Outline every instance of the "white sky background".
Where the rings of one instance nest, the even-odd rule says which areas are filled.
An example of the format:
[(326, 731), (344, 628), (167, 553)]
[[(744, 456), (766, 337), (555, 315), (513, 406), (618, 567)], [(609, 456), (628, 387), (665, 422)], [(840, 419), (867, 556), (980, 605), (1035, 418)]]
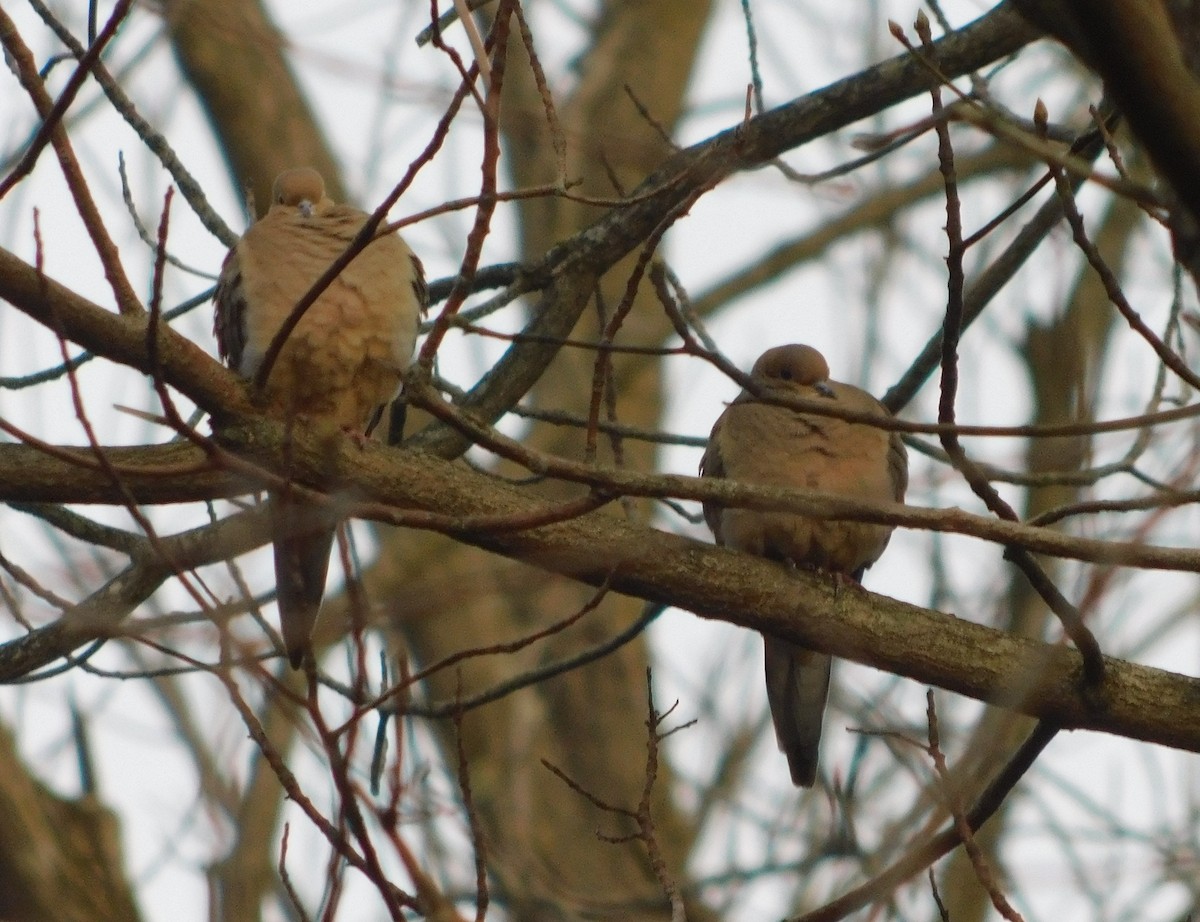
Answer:
[[(122, 814), (126, 844), (148, 919), (201, 920), (207, 903), (201, 869), (229, 842), (219, 819), (197, 810), (190, 764), (171, 743), (174, 732), (143, 682), (104, 681), (73, 674), (26, 687), (0, 689), (0, 715), (14, 726), (25, 754), (59, 790), (71, 792), (78, 784), (64, 700), (73, 697), (94, 726), (101, 795)], [(1079, 860), (1111, 896), (1110, 919), (1136, 904), (1146, 917), (1166, 918), (1186, 906), (1183, 886), (1142, 893), (1144, 882), (1161, 879), (1160, 826), (1189, 830), (1199, 794), (1195, 757), (1084, 732), (1059, 737), (1026, 780), (1013, 828), (1033, 830), (1006, 863), (1010, 899), (1034, 918), (1091, 918), (1092, 905), (1079, 902), (1067, 854), (1045, 831), (1048, 817), (1077, 834), (1102, 822), (1077, 799), (1088, 796), (1148, 841), (1084, 835)], [(739, 302), (709, 325), (728, 355), (745, 368), (769, 344), (805, 340), (824, 351), (836, 376), (882, 394), (939, 325), (945, 300), (943, 205), (937, 198), (893, 229), (904, 240), (881, 288), (873, 282), (885, 252), (880, 240), (859, 236)], [(458, 77), (438, 52), (412, 44), (427, 9), (425, 2), (278, 2), (277, 20), (294, 45), (293, 63), (331, 135), (359, 204), (373, 205), (421, 150)], [(814, 188), (791, 184), (772, 168), (735, 177), (705, 197), (670, 233), (667, 254), (687, 288), (696, 295), (761, 252), (840, 213), (880, 184), (901, 181), (933, 165), (933, 139), (926, 137), (895, 158)], [(674, 738), (672, 752), (685, 779), (707, 780), (706, 741), (729, 725), (767, 720), (757, 637), (673, 611), (655, 625), (659, 705), (680, 699), (679, 719), (702, 718), (697, 727)], [(1079, 261), (1067, 235), (1058, 233), (963, 340), (959, 421), (1013, 425), (1026, 421), (1032, 408), (1017, 349), (1029, 317), (1050, 317), (1072, 288)], [(774, 106), (862, 68), (862, 36), (873, 29), (878, 59), (898, 53), (885, 20), (911, 24), (918, 5), (906, 2), (824, 4), (755, 0), (766, 103)], [(240, 207), (201, 111), (180, 78), (155, 16), (137, 11), (106, 59), (147, 118), (167, 136), (231, 226), (242, 228)], [(72, 139), (139, 295), (148, 293), (151, 252), (134, 237), (118, 191), (117, 152), (124, 152), (142, 220), (154, 229), (168, 177), (90, 85), (78, 100)], [(1158, 630), (1174, 613), (1194, 608), (1194, 577), (1155, 573), (1121, 576), (1094, 624), (1107, 652), (1195, 675), (1200, 644), (1195, 627)], [(32, 211), (38, 209), (48, 275), (107, 306), (113, 300), (51, 156), (45, 153), (34, 174), (0, 203), (0, 245), (33, 260)], [(722, 0), (698, 65), (681, 143), (691, 144), (739, 121), (748, 77), (744, 21), (736, 0)], [(8, 509), (0, 510), (0, 552), (36, 574), (62, 569), (61, 594), (79, 597), (102, 565)], [(478, 181), (478, 120), (469, 110), (458, 122), (445, 151), (421, 175), (394, 218), (472, 193)], [(151, 408), (142, 379), (96, 362), (81, 374), (89, 417), (109, 443), (163, 438), (114, 404)], [(995, 547), (948, 536), (949, 583), (958, 595), (960, 617), (993, 623), (1008, 573)], [(672, 401), (665, 427), (686, 435), (704, 435), (736, 387), (701, 362), (669, 361)], [(1055, 49), (1034, 49), (992, 84), (1023, 115), (1039, 93), (1055, 118), (1078, 123), (1087, 103), (1049, 78), (1062, 59)], [(924, 688), (843, 663), (840, 700), (868, 702), (866, 722), (883, 718), (920, 729)], [(1157, 362), (1147, 346), (1125, 332), (1115, 338), (1102, 414), (1122, 417), (1144, 410)], [(868, 588), (919, 604), (928, 600), (930, 535), (900, 532), (867, 580)], [(52, 442), (83, 442), (62, 387), (0, 392), (0, 416)], [(555, 88), (586, 33), (570, 13), (586, 16), (590, 3), (530, 3), (542, 57)], [(1130, 298), (1152, 327), (1161, 331), (1171, 302), (1169, 249), (1161, 235), (1138, 242)], [(0, 304), (0, 377), (31, 373), (60, 361), (53, 338)], [(793, 168), (814, 172), (855, 157), (853, 134), (896, 127), (927, 112), (927, 100), (920, 99), (786, 157)], [(465, 211), (405, 231), (433, 279), (454, 272), (472, 215)], [(190, 264), (215, 274), (225, 251), (175, 198), (170, 250)], [(0, 157), (18, 150), (35, 124), (28, 101), (7, 72), (0, 74)], [(753, 866), (760, 857), (753, 832), (735, 818), (704, 850), (708, 870)], [(914, 456), (910, 502), (980, 508), (965, 488)], [(211, 732), (232, 764), (245, 763), (244, 729), (215, 684), (199, 680), (191, 691), (199, 700), (216, 693)], [(788, 784), (783, 759), (764, 743), (759, 800), (742, 805), (753, 814), (775, 815)], [(730, 919), (762, 919), (784, 912), (780, 882), (769, 877), (748, 889)], [(444, 356), (443, 372), (467, 385), (500, 351), (475, 339)], [(964, 189), (964, 224), (973, 230), (1009, 201), (1011, 189)], [(1193, 511), (1169, 515), (1153, 537), (1157, 543), (1193, 544), (1198, 525)], [(828, 720), (822, 762), (845, 771), (857, 740)], [(1009, 440), (976, 440), (970, 449), (1008, 468), (1021, 466), (1024, 446)], [(57, 50), (22, 4), (10, 10), (41, 61)], [(511, 260), (509, 212), (501, 208), (482, 262)], [(200, 292), (212, 282), (174, 270), (168, 275), (168, 306)], [(210, 306), (204, 305), (177, 326), (213, 352)], [(1162, 453), (1156, 473), (1165, 477), (1194, 450), (1194, 434), (1177, 428), (1178, 447)], [(153, 520), (168, 532), (201, 522), (202, 509), (155, 509)], [(663, 452), (663, 469), (694, 474), (699, 451), (680, 448)], [(930, 384), (904, 415), (925, 421), (936, 417), (936, 384)], [(1183, 832), (1173, 849), (1200, 875), (1197, 840)], [(944, 3), (956, 25), (985, 11), (989, 3)], [(976, 706), (940, 694), (945, 713), (967, 725)], [(828, 807), (801, 797), (795, 822), (821, 822)], [(301, 821), (293, 830), (293, 855), (320, 846)], [(1090, 571), (1073, 567), (1059, 585), (1076, 598)], [(163, 610), (191, 607), (181, 592), (169, 589), (154, 597)], [(258, 586), (269, 581), (269, 552), (246, 563)], [(707, 540), (705, 529), (663, 515), (661, 525)], [(87, 509), (87, 513), (127, 527), (124, 511)], [(910, 908), (928, 902), (918, 883), (901, 902)], [(1114, 437), (1099, 444), (1115, 458), (1129, 439)], [(64, 64), (50, 84), (57, 91), (70, 70)], [(78, 35), (83, 22), (60, 7)], [(450, 796), (435, 795), (453, 817)], [(979, 142), (959, 132), (964, 150)], [(863, 350), (873, 329), (881, 341)]]

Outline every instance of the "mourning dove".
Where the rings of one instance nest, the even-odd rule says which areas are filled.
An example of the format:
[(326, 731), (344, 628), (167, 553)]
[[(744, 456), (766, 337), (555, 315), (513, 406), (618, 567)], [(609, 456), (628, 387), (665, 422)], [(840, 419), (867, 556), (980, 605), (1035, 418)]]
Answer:
[[(361, 435), (378, 420), (378, 410), (397, 395), (410, 360), (427, 295), (421, 263), (396, 233), (379, 236), (360, 252), (313, 302), (289, 336), (270, 371), (263, 394), (267, 411), (296, 425), (321, 420)], [(322, 176), (311, 168), (287, 170), (275, 179), (272, 204), (266, 216), (250, 227), (224, 260), (215, 295), (215, 332), (221, 356), (233, 370), (248, 378), (255, 376), (273, 339), (300, 299), (346, 249), (369, 217), (365, 212), (327, 199)], [(323, 594), (336, 525), (286, 494), (271, 497), (278, 606), (284, 643), (292, 665), (298, 668), (306, 657)]]
[[(757, 392), (743, 391), (716, 421), (700, 466), (701, 476), (726, 478), (744, 483), (805, 488), (871, 500), (902, 501), (907, 484), (907, 456), (897, 433), (765, 402), (763, 398), (803, 398), (833, 401), (841, 409), (887, 417), (889, 413), (874, 397), (854, 386), (830, 380), (826, 359), (810, 346), (792, 344), (769, 349), (755, 362), (750, 376)], [(704, 504), (704, 516), (719, 544), (798, 567), (826, 571), (860, 580), (863, 572), (880, 557), (891, 536), (892, 526), (860, 522), (815, 519), (792, 513), (725, 508), (710, 502)], [(815, 782), (823, 714), (828, 691), (832, 658), (775, 637), (764, 636), (765, 664), (768, 699), (779, 746), (787, 758), (793, 783), (806, 788)]]

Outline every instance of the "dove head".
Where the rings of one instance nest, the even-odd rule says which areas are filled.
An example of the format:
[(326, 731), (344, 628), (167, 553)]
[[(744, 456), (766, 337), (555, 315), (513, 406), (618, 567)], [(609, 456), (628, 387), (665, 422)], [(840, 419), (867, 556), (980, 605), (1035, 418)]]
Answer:
[(832, 391), (828, 384), (829, 367), (821, 353), (811, 346), (799, 344), (789, 344), (768, 349), (755, 363), (751, 372), (751, 378), (767, 387), (798, 388), (811, 387), (824, 396), (832, 396)]
[(272, 204), (298, 208), (307, 218), (332, 204), (325, 196), (325, 186), (321, 174), (315, 169), (306, 167), (287, 170), (279, 174), (273, 183)]

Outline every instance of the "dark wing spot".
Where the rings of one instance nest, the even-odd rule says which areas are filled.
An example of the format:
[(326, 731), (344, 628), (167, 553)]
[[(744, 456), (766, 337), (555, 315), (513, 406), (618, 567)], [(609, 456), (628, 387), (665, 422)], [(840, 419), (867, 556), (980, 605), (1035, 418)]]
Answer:
[(240, 368), (246, 338), (245, 325), (245, 304), (241, 274), (236, 265), (227, 258), (214, 295), (214, 332), (217, 342), (219, 355), (226, 364), (236, 371)]
[(427, 313), (429, 302), (429, 294), (423, 266), (419, 258), (414, 253), (411, 257), (414, 273), (412, 287), (419, 306), (420, 313), (423, 317)]

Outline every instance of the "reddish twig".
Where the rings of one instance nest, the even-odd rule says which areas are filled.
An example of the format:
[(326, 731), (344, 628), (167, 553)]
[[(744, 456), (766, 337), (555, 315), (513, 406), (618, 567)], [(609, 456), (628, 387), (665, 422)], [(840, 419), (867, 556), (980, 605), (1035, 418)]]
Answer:
[(458, 276), (444, 306), (435, 321), (420, 351), (419, 362), (429, 368), (449, 328), (450, 320), (465, 302), (467, 291), (462, 281), (471, 277), (478, 267), (484, 243), (489, 233), (496, 206), (497, 174), (501, 150), (499, 121), (503, 82), (506, 71), (508, 38), (512, 0), (501, 0), (488, 40), (494, 54), (487, 96), (480, 106), (484, 121), (481, 173), (480, 201), (472, 228), (468, 234)]
[(282, 831), (279, 860), (277, 867), (280, 875), (280, 879), (293, 910), (298, 916), (302, 922), (308, 922), (310, 917), (293, 885), (286, 863), (290, 832), (290, 824), (285, 822)]

